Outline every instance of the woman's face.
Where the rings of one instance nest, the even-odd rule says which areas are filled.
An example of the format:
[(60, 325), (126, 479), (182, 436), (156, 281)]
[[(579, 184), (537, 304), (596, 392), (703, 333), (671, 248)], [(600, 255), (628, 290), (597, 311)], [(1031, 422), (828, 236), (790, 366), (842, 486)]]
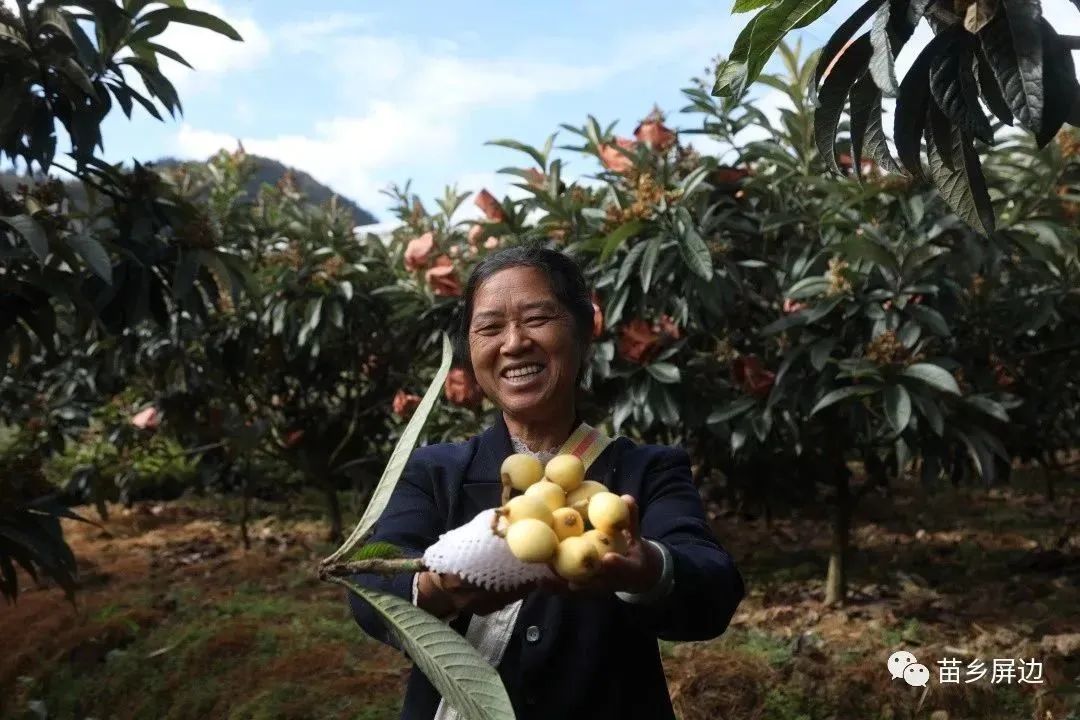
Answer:
[(556, 298), (543, 271), (530, 267), (517, 267), (500, 271), (484, 281), (475, 291), (469, 334), (470, 357), (477, 381), (487, 396), (504, 411), (519, 418), (546, 418), (556, 416), (573, 402), (574, 389), (581, 360), (575, 340), (573, 319)]

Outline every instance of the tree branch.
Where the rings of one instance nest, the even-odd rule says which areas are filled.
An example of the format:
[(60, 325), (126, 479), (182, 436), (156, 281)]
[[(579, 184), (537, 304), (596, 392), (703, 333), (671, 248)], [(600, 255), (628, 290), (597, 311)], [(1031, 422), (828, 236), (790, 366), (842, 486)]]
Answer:
[(422, 559), (399, 559), (374, 558), (365, 560), (342, 562), (336, 562), (320, 566), (318, 572), (319, 577), (324, 580), (333, 577), (344, 577), (364, 573), (384, 575), (398, 575), (419, 572), (425, 569)]

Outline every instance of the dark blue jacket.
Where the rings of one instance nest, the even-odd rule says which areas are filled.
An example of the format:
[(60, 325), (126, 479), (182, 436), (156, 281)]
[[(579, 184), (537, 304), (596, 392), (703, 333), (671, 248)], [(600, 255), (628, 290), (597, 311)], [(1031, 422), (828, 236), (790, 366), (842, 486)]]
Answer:
[[(613, 492), (635, 496), (642, 510), (641, 535), (667, 545), (674, 562), (674, 592), (652, 606), (628, 604), (614, 597), (573, 597), (534, 592), (524, 602), (499, 671), (519, 720), (616, 720), (666, 720), (674, 718), (656, 640), (707, 640), (723, 633), (744, 594), (743, 579), (709, 528), (698, 493), (693, 485), (688, 454), (680, 449), (635, 443), (618, 437), (589, 468), (587, 477), (605, 483)], [(371, 538), (392, 543), (417, 557), (443, 533), (464, 524), (481, 511), (500, 504), (500, 463), (514, 451), (501, 416), (494, 426), (466, 442), (416, 448)], [(408, 682), (402, 715), (403, 720), (432, 720), (441, 696), (415, 666)], [(368, 634), (393, 645), (378, 615), (351, 591), (348, 597), (355, 619)], [(411, 599), (412, 576), (356, 575), (356, 583)], [(455, 619), (450, 625), (464, 636), (472, 615)]]

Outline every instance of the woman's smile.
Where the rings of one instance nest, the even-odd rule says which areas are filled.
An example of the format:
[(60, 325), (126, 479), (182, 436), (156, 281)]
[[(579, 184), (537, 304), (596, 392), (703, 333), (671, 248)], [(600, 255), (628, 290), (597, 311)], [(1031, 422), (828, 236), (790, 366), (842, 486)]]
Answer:
[(544, 364), (536, 362), (528, 363), (516, 363), (507, 365), (501, 372), (501, 376), (504, 382), (514, 388), (523, 389), (543, 381), (546, 368)]

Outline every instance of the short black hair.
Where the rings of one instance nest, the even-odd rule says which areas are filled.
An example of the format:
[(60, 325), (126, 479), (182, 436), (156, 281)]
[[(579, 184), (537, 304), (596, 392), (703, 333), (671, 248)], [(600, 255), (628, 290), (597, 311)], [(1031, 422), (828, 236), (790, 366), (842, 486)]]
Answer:
[(488, 256), (475, 266), (468, 279), (464, 291), (464, 303), (454, 341), (455, 349), (459, 364), (471, 371), (471, 364), (468, 341), (476, 291), (482, 283), (497, 273), (514, 267), (530, 267), (539, 269), (546, 275), (556, 299), (569, 312), (574, 324), (576, 341), (581, 354), (583, 371), (588, 349), (591, 343), (594, 311), (589, 289), (582, 270), (572, 258), (560, 251), (533, 244), (527, 244), (504, 248)]

